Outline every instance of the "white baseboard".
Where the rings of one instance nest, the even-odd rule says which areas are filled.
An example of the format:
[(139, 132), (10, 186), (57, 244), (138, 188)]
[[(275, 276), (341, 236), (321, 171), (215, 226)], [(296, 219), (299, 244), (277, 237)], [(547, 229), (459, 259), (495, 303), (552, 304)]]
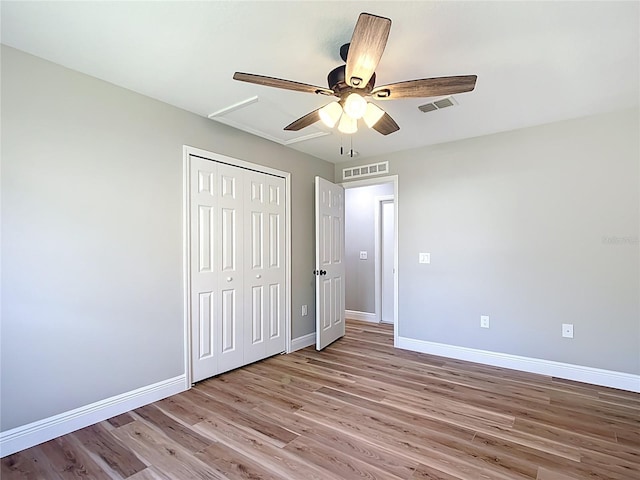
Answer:
[(467, 361), (555, 377), (597, 385), (615, 388), (640, 393), (640, 375), (638, 375), (558, 362), (501, 353), (443, 344), (404, 337), (397, 337), (396, 347), (408, 350)]
[(186, 382), (185, 374), (118, 395), (63, 413), (0, 433), (0, 458), (30, 447), (31, 447), (123, 413), (187, 390), (189, 386)]
[(345, 313), (345, 318), (362, 321), (374, 323), (380, 323), (375, 313), (362, 312), (358, 311), (346, 310)]
[(315, 332), (308, 334), (291, 340), (291, 352), (313, 345), (315, 345), (316, 341), (316, 336)]

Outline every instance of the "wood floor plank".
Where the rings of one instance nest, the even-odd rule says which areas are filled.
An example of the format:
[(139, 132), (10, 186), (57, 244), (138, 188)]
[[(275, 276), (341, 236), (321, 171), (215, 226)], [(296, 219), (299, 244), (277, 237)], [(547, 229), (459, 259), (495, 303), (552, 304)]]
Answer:
[(135, 421), (114, 431), (114, 435), (125, 445), (131, 449), (136, 450), (147, 463), (154, 466), (164, 472), (171, 478), (179, 478), (199, 480), (226, 480), (227, 477), (213, 466), (205, 464), (185, 449), (173, 442), (167, 437), (158, 433), (150, 427), (139, 421)]
[(193, 453), (200, 451), (211, 445), (212, 441), (195, 432), (176, 421), (171, 418), (154, 405), (148, 405), (135, 410), (136, 414), (163, 433), (172, 440), (186, 449)]
[(393, 326), (348, 320), (345, 336), (318, 353), (312, 346), (287, 355), (279, 355), (198, 383), (187, 391), (1, 459), (0, 474), (3, 480), (41, 479), (48, 480), (90, 479), (101, 480), (208, 480), (215, 479), (350, 480), (356, 478), (403, 480), (634, 480), (640, 479), (640, 394), (393, 348)]
[(47, 457), (53, 470), (62, 476), (71, 476), (71, 478), (98, 480), (111, 480), (113, 477), (106, 472), (94, 461), (90, 457), (84, 450), (76, 448), (69, 434), (44, 443), (41, 446), (42, 451)]
[[(117, 441), (115, 437), (100, 424), (96, 424), (77, 431), (72, 434), (88, 451), (93, 453), (103, 460), (108, 466), (124, 478), (126, 478), (146, 468), (148, 466), (140, 460), (132, 450), (125, 445)], [(125, 428), (125, 426), (119, 428)]]

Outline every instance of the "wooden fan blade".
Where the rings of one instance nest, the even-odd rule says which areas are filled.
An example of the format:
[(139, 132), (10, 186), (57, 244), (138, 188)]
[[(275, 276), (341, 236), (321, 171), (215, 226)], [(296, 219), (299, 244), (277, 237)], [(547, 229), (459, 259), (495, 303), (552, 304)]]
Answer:
[(387, 18), (365, 13), (361, 13), (356, 24), (349, 47), (346, 64), (346, 80), (347, 84), (355, 88), (365, 88), (369, 82), (377, 67), (385, 48), (391, 25), (391, 20)]
[(293, 131), (298, 131), (320, 120), (319, 111), (321, 109), (317, 109), (296, 120), (284, 128), (284, 130)]
[(308, 93), (313, 93), (327, 95), (332, 95), (334, 94), (333, 90), (326, 88), (283, 79), (240, 72), (235, 72), (233, 78), (235, 80), (266, 86), (290, 90)]
[(386, 85), (374, 88), (371, 93), (372, 97), (379, 100), (406, 98), (431, 97), (449, 95), (472, 91), (475, 87), (477, 75), (468, 75), (466, 76), (455, 76), (413, 80)]
[(384, 135), (387, 135), (399, 130), (400, 128), (390, 115), (385, 113), (376, 124), (374, 124), (372, 128)]

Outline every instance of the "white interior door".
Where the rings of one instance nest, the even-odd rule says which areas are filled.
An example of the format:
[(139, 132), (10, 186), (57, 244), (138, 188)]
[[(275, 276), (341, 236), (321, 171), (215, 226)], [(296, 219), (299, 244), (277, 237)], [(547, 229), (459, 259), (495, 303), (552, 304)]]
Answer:
[(287, 291), (286, 254), (286, 182), (284, 178), (198, 157), (191, 155), (189, 174), (190, 198), (189, 202), (190, 246), (191, 364), (192, 382), (198, 381), (284, 351), (286, 347)]
[(217, 277), (214, 265), (215, 227), (218, 219), (217, 202), (217, 191), (218, 185), (216, 163), (191, 156), (191, 166), (189, 174), (190, 190), (191, 194), (190, 203), (191, 233), (190, 243), (191, 299), (191, 333), (192, 381), (202, 380), (217, 373), (219, 350), (216, 344), (219, 334), (215, 319), (218, 299), (217, 294)]
[(244, 190), (243, 169), (219, 163), (217, 167), (218, 177), (218, 216), (215, 232), (217, 239), (214, 248), (215, 255), (214, 266), (217, 275), (218, 295), (216, 310), (218, 332), (216, 345), (220, 348), (217, 374), (243, 365), (243, 340), (244, 336), (243, 313), (244, 306), (242, 301), (243, 289), (244, 258), (243, 245), (244, 234), (243, 213), (243, 196)]
[(381, 236), (381, 322), (394, 323), (394, 249), (395, 244), (394, 237), (394, 201), (380, 201)]
[(345, 296), (344, 231), (344, 188), (322, 178), (315, 176), (315, 214), (316, 236), (316, 350), (321, 350), (345, 334)]
[(245, 171), (245, 182), (247, 201), (245, 208), (244, 229), (247, 236), (245, 243), (245, 293), (244, 297), (245, 309), (245, 318), (244, 357), (245, 363), (250, 363), (281, 352), (285, 350), (285, 275), (284, 258), (285, 254), (284, 235), (285, 223), (284, 219), (285, 183), (283, 178), (250, 171)]

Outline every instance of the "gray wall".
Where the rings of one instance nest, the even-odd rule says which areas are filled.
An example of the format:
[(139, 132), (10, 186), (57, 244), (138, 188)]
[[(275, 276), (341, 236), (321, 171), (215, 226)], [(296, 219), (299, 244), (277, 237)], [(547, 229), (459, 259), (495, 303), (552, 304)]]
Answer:
[[(182, 146), (186, 144), (290, 172), (292, 176), (292, 309), (294, 338), (315, 331), (313, 275), (314, 262), (313, 181), (315, 174), (333, 180), (333, 165), (230, 128), (157, 101), (3, 46), (2, 59), (2, 184), (1, 427), (3, 431), (183, 374), (182, 195)], [(309, 304), (309, 317), (299, 317), (301, 304)]]
[[(346, 309), (361, 312), (375, 313), (375, 226), (374, 201), (376, 196), (393, 195), (393, 184), (385, 184), (345, 189), (345, 302)], [(368, 260), (360, 260), (359, 255), (360, 251), (368, 251)]]
[[(633, 109), (403, 152), (390, 157), (382, 156), (336, 166), (336, 177), (339, 181), (343, 167), (380, 160), (390, 160), (390, 173), (398, 175), (399, 239), (399, 335), (416, 339), (635, 374), (640, 374), (640, 245), (639, 110)], [(575, 337), (571, 340), (561, 337), (561, 323), (574, 323)], [(431, 265), (418, 265), (418, 252), (431, 252)], [(490, 315), (491, 329), (479, 328), (479, 315)]]

